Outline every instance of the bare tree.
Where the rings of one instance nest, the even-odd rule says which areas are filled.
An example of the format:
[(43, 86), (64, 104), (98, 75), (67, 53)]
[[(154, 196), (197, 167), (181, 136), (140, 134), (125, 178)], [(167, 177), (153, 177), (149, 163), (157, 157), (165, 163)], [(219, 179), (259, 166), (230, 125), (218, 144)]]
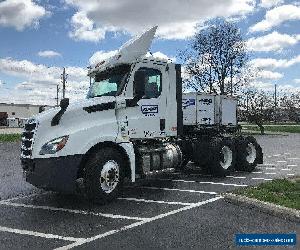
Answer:
[(281, 93), (279, 99), (280, 110), (282, 110), (288, 117), (290, 121), (299, 122), (300, 122), (300, 113), (299, 115), (300, 107), (300, 92), (297, 92), (291, 93), (287, 91)]
[(192, 42), (190, 49), (182, 52), (181, 56), (185, 63), (185, 70), (188, 77), (185, 82), (188, 88), (198, 91), (211, 92), (209, 93), (234, 94), (240, 83), (239, 76), (243, 73), (243, 69), (248, 59), (246, 49), (246, 45), (237, 26), (233, 23), (222, 20), (218, 20), (207, 24), (207, 28), (199, 30)]

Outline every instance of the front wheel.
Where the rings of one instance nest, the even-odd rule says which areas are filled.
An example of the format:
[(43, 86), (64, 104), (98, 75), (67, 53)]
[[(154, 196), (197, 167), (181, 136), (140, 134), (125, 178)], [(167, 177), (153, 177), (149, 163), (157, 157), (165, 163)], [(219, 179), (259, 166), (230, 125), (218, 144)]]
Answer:
[(91, 200), (96, 203), (104, 204), (116, 198), (120, 191), (123, 183), (124, 175), (124, 161), (121, 154), (115, 149), (111, 148), (103, 148), (96, 152), (92, 153), (87, 162), (85, 168), (85, 186), (87, 197)]

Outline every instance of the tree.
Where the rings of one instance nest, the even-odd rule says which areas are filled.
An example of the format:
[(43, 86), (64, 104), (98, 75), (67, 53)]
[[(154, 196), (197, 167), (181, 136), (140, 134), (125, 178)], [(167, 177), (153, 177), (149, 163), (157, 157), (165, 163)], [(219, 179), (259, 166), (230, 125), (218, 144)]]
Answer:
[(242, 90), (243, 96), (243, 100), (240, 105), (247, 117), (249, 122), (254, 122), (260, 129), (261, 134), (263, 135), (264, 133), (264, 129), (263, 122), (272, 120), (274, 111), (274, 105), (273, 94), (269, 92), (261, 90), (256, 89), (258, 88), (251, 87), (253, 88), (246, 88)]
[(245, 42), (242, 37), (240, 31), (234, 23), (229, 22), (222, 20), (218, 20), (207, 24), (207, 28), (202, 29), (197, 33), (192, 41), (190, 49), (182, 52), (181, 56), (185, 63), (185, 72), (188, 76), (185, 82), (187, 88), (197, 91), (225, 94), (232, 94), (236, 92), (240, 84), (238, 80), (248, 59)]
[(280, 107), (281, 110), (284, 110), (288, 117), (290, 121), (300, 122), (299, 109), (300, 111), (300, 92), (297, 92), (291, 93), (287, 91), (283, 93), (282, 93), (279, 99)]

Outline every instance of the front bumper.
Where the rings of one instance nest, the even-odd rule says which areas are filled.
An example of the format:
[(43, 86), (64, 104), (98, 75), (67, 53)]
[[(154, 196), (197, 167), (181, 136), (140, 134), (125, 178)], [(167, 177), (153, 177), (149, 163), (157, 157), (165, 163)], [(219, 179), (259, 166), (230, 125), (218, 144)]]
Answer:
[(76, 193), (76, 181), (79, 168), (83, 155), (74, 155), (72, 156), (68, 156), (53, 158), (27, 159), (22, 159), (21, 161), (26, 181), (37, 187), (42, 189), (47, 190), (55, 191), (65, 193)]

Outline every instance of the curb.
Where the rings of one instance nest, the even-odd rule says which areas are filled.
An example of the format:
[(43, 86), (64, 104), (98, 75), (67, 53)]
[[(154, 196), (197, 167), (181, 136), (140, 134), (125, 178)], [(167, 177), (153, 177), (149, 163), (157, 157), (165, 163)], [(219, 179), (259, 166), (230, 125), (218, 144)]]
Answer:
[(244, 206), (257, 208), (259, 211), (273, 215), (279, 217), (293, 221), (298, 222), (300, 222), (300, 211), (282, 206), (273, 204), (268, 202), (261, 201), (256, 199), (250, 198), (243, 196), (230, 193), (225, 193), (221, 195), (224, 197), (227, 202), (235, 204)]

